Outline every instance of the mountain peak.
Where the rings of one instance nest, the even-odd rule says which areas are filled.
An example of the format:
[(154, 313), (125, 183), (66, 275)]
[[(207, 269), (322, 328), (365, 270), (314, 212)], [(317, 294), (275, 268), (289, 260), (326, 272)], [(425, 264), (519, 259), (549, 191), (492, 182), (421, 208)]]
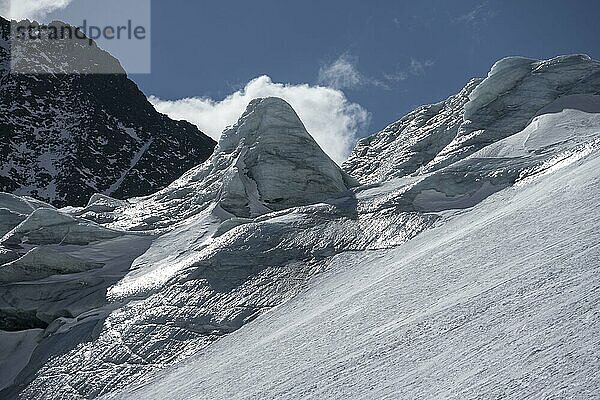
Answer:
[(308, 133), (300, 119), (292, 107), (285, 100), (275, 97), (267, 97), (265, 98), (258, 98), (251, 101), (237, 123), (224, 131), (219, 142), (219, 150), (226, 152), (233, 150), (242, 140), (245, 144), (262, 140), (264, 135), (275, 136), (282, 134), (301, 137), (311, 142), (315, 142)]
[[(204, 163), (191, 170), (164, 190), (136, 204), (126, 214), (135, 215), (134, 222), (136, 229), (159, 229), (166, 228), (213, 205), (225, 211), (227, 217), (254, 217), (283, 209), (317, 203), (336, 196), (352, 187), (357, 186), (358, 182), (346, 174), (319, 146), (307, 131), (299, 117), (291, 106), (282, 99), (271, 97), (252, 100), (238, 122), (224, 131), (213, 155)], [(121, 222), (117, 221), (115, 226), (121, 226)], [(129, 227), (131, 223), (123, 219)], [(173, 209), (179, 210), (174, 215)]]
[[(0, 17), (0, 46), (5, 48), (9, 53), (10, 62), (7, 67), (14, 73), (39, 75), (44, 74), (116, 74), (125, 75), (126, 73), (119, 60), (106, 51), (99, 47), (95, 41), (89, 38), (77, 27), (61, 21), (55, 20), (47, 24), (43, 24), (33, 20), (26, 19), (18, 21), (14, 20), (9, 21)], [(40, 32), (40, 39), (32, 40), (18, 39), (22, 32), (33, 32)], [(58, 34), (54, 37), (42, 36), (44, 31), (51, 32), (80, 32), (77, 34)]]
[[(101, 193), (119, 198), (148, 195), (165, 187), (191, 168), (207, 159), (217, 143), (188, 122), (174, 121), (156, 111), (134, 82), (128, 78), (117, 59), (94, 44), (67, 39), (30, 41), (15, 46), (10, 21), (0, 20), (2, 35), (0, 39), (0, 115), (2, 140), (0, 144), (0, 191), (35, 197), (58, 206), (84, 206), (92, 194)], [(97, 74), (88, 72), (111, 72)]]
[[(270, 210), (277, 210), (297, 205), (314, 203), (334, 194), (345, 191), (355, 184), (319, 146), (307, 131), (302, 122), (292, 107), (282, 99), (273, 97), (252, 100), (237, 123), (223, 133), (217, 152), (236, 153), (237, 157), (234, 168), (236, 172), (235, 177), (224, 186), (220, 204), (227, 210), (236, 215), (252, 215), (253, 203), (251, 199), (255, 197)], [(246, 207), (250, 209), (249, 214), (242, 210)]]

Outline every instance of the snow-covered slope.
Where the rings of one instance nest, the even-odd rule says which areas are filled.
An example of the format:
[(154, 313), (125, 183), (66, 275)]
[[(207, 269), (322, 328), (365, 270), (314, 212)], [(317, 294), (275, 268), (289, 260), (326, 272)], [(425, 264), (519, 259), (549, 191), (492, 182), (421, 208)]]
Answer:
[(470, 211), (451, 217), (438, 227), (393, 250), (353, 253), (336, 256), (327, 263), (327, 272), (313, 279), (304, 293), (185, 362), (155, 377), (152, 383), (116, 397), (120, 399), (383, 399), (416, 398), (468, 399), (491, 398), (595, 398), (600, 390), (600, 269), (600, 230), (598, 197), (600, 193), (600, 153), (596, 152), (553, 173), (490, 197)]
[[(58, 206), (83, 206), (94, 192), (121, 198), (151, 194), (165, 187), (192, 167), (206, 160), (216, 144), (190, 123), (174, 121), (156, 112), (145, 96), (127, 76), (116, 59), (95, 45), (80, 44), (75, 40), (28, 41), (18, 46), (11, 46), (9, 22), (0, 18), (0, 44), (0, 190), (20, 195), (33, 196)], [(108, 64), (111, 74), (56, 74), (57, 66), (67, 66), (68, 73), (79, 66), (84, 73), (89, 66), (96, 66)], [(11, 58), (21, 71), (23, 66), (37, 74), (10, 74)], [(45, 67), (51, 68), (51, 74), (39, 74)]]
[[(576, 396), (597, 390), (598, 348), (593, 341), (600, 329), (594, 317), (596, 296), (598, 190), (600, 155), (600, 103), (595, 84), (597, 63), (579, 55), (529, 64), (554, 66), (536, 72), (539, 100), (529, 100), (525, 88), (496, 83), (495, 73), (508, 69), (495, 67), (486, 80), (472, 80), (463, 91), (446, 102), (423, 108), (402, 119), (395, 128), (362, 143), (346, 166), (360, 181), (377, 182), (359, 187), (316, 146), (289, 105), (278, 98), (253, 101), (237, 124), (224, 134), (213, 156), (155, 195), (123, 201), (95, 194), (86, 207), (57, 210), (28, 198), (0, 195), (0, 207), (7, 216), (0, 251), (10, 269), (0, 291), (0, 322), (12, 333), (0, 342), (5, 359), (0, 358), (2, 398), (40, 399), (91, 398), (120, 394), (122, 398), (361, 398), (506, 396), (520, 398), (527, 392)], [(490, 120), (478, 135), (491, 143), (461, 145), (466, 111), (471, 109), (470, 121), (481, 121), (492, 116), (495, 106), (502, 125)], [(52, 270), (55, 275), (31, 279), (39, 251), (67, 261), (69, 268)], [(555, 94), (562, 77), (572, 86), (573, 71), (581, 71), (578, 93)], [(521, 58), (500, 61), (521, 74)], [(533, 101), (536, 111), (526, 117), (512, 110), (526, 110)], [(10, 365), (19, 353), (27, 362)]]
[[(0, 311), (11, 324), (4, 327), (13, 330), (46, 327), (54, 333), (43, 339), (30, 355), (30, 362), (5, 395), (40, 396), (43, 391), (48, 397), (65, 395), (63, 380), (77, 379), (81, 383), (69, 382), (74, 391), (92, 397), (137, 382), (152, 372), (188, 356), (294, 295), (309, 275), (319, 268), (310, 259), (331, 254), (334, 243), (319, 244), (319, 231), (350, 228), (358, 233), (368, 226), (358, 222), (352, 227), (336, 226), (335, 221), (355, 213), (348, 188), (356, 184), (316, 144), (290, 106), (281, 99), (267, 98), (252, 102), (238, 123), (224, 134), (215, 154), (209, 160), (157, 194), (130, 202), (119, 201), (100, 195), (93, 196), (88, 207), (56, 210), (45, 207), (32, 211), (8, 195), (6, 209), (12, 212), (22, 211), (29, 216), (4, 236), (0, 243), (21, 258), (5, 265), (7, 295), (0, 299)], [(46, 251), (65, 253), (70, 263), (80, 266), (74, 259), (93, 263), (91, 294), (85, 290), (68, 296), (75, 275), (53, 276), (33, 284), (39, 296), (31, 300), (21, 286), (37, 272), (28, 262), (39, 250), (25, 251), (32, 246), (45, 246)], [(61, 314), (54, 313), (59, 305), (48, 294), (49, 290), (74, 302)], [(356, 246), (366, 246), (381, 239), (372, 233), (355, 235)], [(109, 246), (115, 246), (122, 253), (120, 258), (100, 257)], [(310, 205), (321, 200), (344, 203), (348, 205), (325, 204), (287, 210), (293, 206)], [(122, 268), (124, 259), (130, 259), (137, 257), (127, 275)], [(81, 338), (94, 334), (95, 340), (83, 344)], [(322, 227), (314, 223), (315, 215), (323, 221)], [(279, 245), (283, 250), (275, 254), (272, 249)], [(403, 229), (390, 226), (391, 234)], [(136, 232), (137, 236), (128, 235), (123, 229)], [(93, 223), (91, 219), (102, 222), (106, 227)], [(345, 240), (341, 230), (338, 241)], [(77, 312), (86, 315), (81, 321)], [(149, 248), (142, 245), (153, 240)], [(117, 333), (123, 340), (114, 340)]]

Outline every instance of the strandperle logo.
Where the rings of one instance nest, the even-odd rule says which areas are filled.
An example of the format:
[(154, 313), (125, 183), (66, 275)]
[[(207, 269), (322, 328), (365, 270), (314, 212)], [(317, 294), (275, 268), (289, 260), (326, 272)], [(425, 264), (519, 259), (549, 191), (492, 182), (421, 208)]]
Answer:
[(22, 22), (17, 24), (14, 37), (18, 40), (69, 40), (78, 39), (83, 40), (87, 39), (90, 46), (96, 41), (100, 39), (113, 40), (143, 40), (147, 39), (147, 34), (146, 27), (139, 25), (134, 25), (133, 20), (128, 20), (125, 25), (113, 26), (106, 26), (102, 27), (89, 24), (87, 20), (84, 20), (82, 25), (76, 27), (60, 24), (48, 25)]
[[(23, 20), (11, 22), (11, 74), (138, 74), (151, 72), (151, 0), (73, 0), (65, 6), (46, 15), (35, 21)], [(15, 4), (20, 0), (13, 0)], [(109, 56), (101, 50), (108, 52)]]

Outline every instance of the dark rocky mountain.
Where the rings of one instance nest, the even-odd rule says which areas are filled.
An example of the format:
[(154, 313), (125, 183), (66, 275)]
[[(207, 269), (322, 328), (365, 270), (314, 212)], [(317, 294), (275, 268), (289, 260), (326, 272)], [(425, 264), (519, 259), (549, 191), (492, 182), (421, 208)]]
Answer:
[[(121, 198), (147, 195), (165, 187), (190, 168), (203, 162), (211, 155), (216, 143), (190, 123), (172, 120), (155, 110), (134, 82), (130, 80), (116, 59), (87, 40), (65, 39), (29, 43), (15, 47), (10, 23), (0, 17), (1, 32), (0, 43), (0, 191), (35, 197), (58, 206), (86, 204), (91, 195), (99, 193)], [(87, 73), (97, 71), (98, 65), (108, 66), (105, 70), (118, 73)], [(15, 66), (33, 72), (23, 74), (11, 73)], [(33, 74), (40, 71), (48, 71), (43, 74)]]

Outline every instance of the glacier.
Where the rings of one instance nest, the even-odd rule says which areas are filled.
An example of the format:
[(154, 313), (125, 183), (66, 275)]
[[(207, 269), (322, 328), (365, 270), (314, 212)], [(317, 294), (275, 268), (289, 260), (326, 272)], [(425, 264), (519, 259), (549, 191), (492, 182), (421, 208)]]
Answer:
[(598, 333), (598, 176), (600, 140), (600, 64), (586, 56), (575, 55), (543, 60), (510, 57), (495, 64), (486, 78), (471, 80), (460, 93), (440, 103), (422, 107), (360, 143), (340, 169), (315, 143), (292, 108), (280, 98), (255, 99), (237, 123), (225, 131), (212, 157), (155, 194), (121, 201), (98, 193), (83, 207), (56, 208), (28, 197), (0, 194), (0, 388), (0, 399), (120, 398), (387, 398), (590, 397), (599, 390)]

